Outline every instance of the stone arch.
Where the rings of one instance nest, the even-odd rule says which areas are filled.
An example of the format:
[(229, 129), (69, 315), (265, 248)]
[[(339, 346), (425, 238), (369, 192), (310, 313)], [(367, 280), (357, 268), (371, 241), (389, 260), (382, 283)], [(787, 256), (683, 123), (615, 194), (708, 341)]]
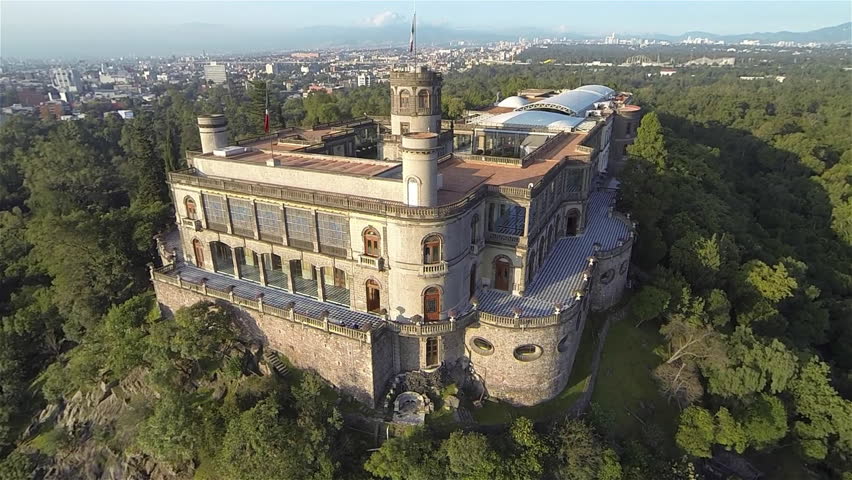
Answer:
[(398, 94), (398, 105), (400, 109), (408, 109), (412, 107), (412, 94), (410, 90), (406, 88), (401, 88)]
[(381, 292), (382, 288), (380, 282), (371, 276), (365, 282), (366, 307), (368, 312), (378, 313), (382, 310), (381, 301)]

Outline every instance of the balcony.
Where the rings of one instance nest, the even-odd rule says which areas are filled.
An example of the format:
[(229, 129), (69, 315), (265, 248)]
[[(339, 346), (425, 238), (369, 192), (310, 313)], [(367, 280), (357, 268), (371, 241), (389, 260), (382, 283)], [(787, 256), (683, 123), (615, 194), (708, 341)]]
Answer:
[(376, 257), (360, 254), (358, 259), (360, 264), (373, 268), (379, 271), (382, 271), (384, 266), (384, 259), (381, 257)]
[(196, 231), (200, 231), (203, 229), (201, 221), (197, 219), (187, 218), (183, 218), (181, 222), (182, 226), (194, 229)]
[(448, 266), (446, 261), (442, 261), (437, 263), (431, 264), (426, 264), (421, 266), (420, 276), (431, 277), (440, 276), (446, 274), (448, 271)]
[(521, 237), (513, 235), (505, 234), (494, 232), (486, 232), (486, 238), (489, 243), (495, 243), (504, 245), (515, 246), (519, 246)]

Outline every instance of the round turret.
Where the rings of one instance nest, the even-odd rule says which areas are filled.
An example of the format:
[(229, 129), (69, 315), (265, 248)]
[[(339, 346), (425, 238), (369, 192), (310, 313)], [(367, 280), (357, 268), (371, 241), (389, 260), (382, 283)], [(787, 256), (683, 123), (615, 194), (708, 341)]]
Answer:
[(438, 158), (439, 146), (437, 133), (425, 132), (402, 134), (402, 144), (400, 150), (402, 161), (402, 171), (405, 203), (410, 206), (424, 206), (429, 207), (437, 205), (438, 177)]
[(206, 154), (228, 146), (228, 139), (227, 118), (222, 114), (212, 114), (210, 115), (203, 115), (198, 117), (198, 126), (201, 140), (202, 152)]

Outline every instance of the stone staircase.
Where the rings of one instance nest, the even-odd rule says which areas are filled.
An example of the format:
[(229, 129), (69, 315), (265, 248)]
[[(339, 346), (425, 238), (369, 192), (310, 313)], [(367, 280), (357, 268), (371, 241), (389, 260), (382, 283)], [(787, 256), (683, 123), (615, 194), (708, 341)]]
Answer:
[(263, 357), (265, 361), (280, 377), (285, 378), (289, 375), (289, 371), (288, 367), (284, 364), (280, 358), (277, 353), (270, 351), (264, 351)]

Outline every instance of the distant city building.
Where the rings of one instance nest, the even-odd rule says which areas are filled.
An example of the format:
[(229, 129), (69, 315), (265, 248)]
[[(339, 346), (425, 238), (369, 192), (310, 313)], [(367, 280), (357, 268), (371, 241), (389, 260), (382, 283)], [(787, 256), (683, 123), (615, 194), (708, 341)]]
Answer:
[(51, 78), (53, 86), (60, 91), (69, 91), (75, 93), (82, 91), (82, 85), (79, 74), (76, 70), (72, 69), (57, 68), (51, 70)]
[(311, 68), (310, 65), (304, 65), (300, 67), (300, 69), (301, 73), (306, 74), (310, 73), (311, 72)]
[(209, 64), (204, 66), (204, 78), (207, 83), (211, 82), (215, 84), (227, 84), (227, 77), (226, 66), (222, 64), (218, 64), (214, 61)]
[(266, 66), (265, 70), (266, 74), (275, 75), (280, 74), (281, 72), (281, 68), (280, 64), (274, 63), (267, 63)]
[(369, 73), (362, 73), (357, 76), (357, 86), (360, 87), (369, 86), (373, 84), (375, 80), (373, 76)]
[(670, 76), (674, 75), (677, 71), (674, 69), (661, 69), (659, 73), (660, 73), (660, 76)]
[(24, 88), (19, 90), (18, 90), (17, 94), (19, 103), (24, 106), (34, 107), (39, 105), (45, 101), (46, 97), (44, 93), (40, 91), (36, 90), (32, 88)]
[(710, 58), (705, 56), (700, 58), (688, 61), (683, 65), (690, 66), (735, 66), (736, 57), (732, 57)]
[(42, 120), (48, 120), (52, 119), (57, 120), (61, 119), (63, 115), (70, 113), (70, 108), (67, 103), (60, 100), (51, 100), (53, 101), (43, 102), (39, 107), (39, 115)]

